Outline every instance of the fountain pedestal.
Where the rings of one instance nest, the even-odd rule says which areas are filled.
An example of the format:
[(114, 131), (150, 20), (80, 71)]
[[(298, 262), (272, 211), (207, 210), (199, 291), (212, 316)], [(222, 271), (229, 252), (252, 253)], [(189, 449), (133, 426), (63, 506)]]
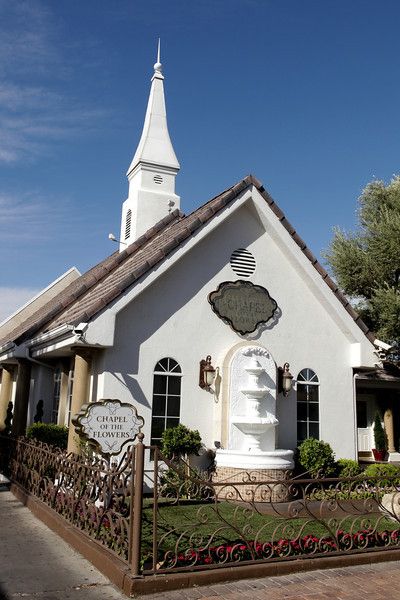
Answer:
[[(243, 369), (247, 374), (247, 381), (240, 389), (242, 401), (236, 402), (235, 411), (230, 420), (233, 441), (229, 445), (228, 449), (218, 449), (216, 453), (216, 461), (217, 467), (214, 481), (227, 483), (227, 487), (221, 488), (219, 496), (228, 497), (232, 491), (230, 484), (241, 483), (242, 485), (235, 487), (235, 493), (239, 490), (243, 500), (252, 498), (256, 501), (287, 501), (287, 494), (286, 487), (278, 484), (269, 486), (262, 485), (267, 481), (280, 481), (288, 478), (294, 466), (293, 459), (293, 450), (276, 449), (276, 432), (279, 422), (275, 415), (275, 404), (276, 382), (271, 390), (261, 382), (261, 377), (267, 372), (254, 355), (245, 362)], [(253, 485), (243, 486), (243, 481), (247, 478)], [(235, 431), (240, 432), (240, 436), (235, 436)]]

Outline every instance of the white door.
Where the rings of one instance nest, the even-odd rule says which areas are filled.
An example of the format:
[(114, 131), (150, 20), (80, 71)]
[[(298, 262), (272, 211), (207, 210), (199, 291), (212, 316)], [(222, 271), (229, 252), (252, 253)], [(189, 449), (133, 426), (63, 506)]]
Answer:
[(369, 416), (369, 412), (368, 408), (369, 406), (368, 400), (364, 397), (366, 399), (357, 399), (357, 426), (358, 448), (358, 452), (370, 452), (372, 448), (372, 426), (368, 424), (370, 423)]

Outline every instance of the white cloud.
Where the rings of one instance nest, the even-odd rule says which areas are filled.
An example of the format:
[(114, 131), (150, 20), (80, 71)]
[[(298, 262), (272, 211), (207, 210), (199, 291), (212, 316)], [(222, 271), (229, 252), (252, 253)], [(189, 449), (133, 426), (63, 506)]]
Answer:
[(76, 222), (80, 217), (71, 215), (71, 210), (69, 202), (65, 200), (61, 203), (59, 197), (57, 202), (51, 198), (45, 198), (32, 193), (19, 196), (0, 194), (0, 238), (5, 245), (15, 242), (35, 241), (35, 245), (57, 238), (62, 239), (75, 229)]
[(34, 288), (18, 287), (0, 287), (0, 325), (4, 320), (37, 294), (40, 290)]
[(62, 46), (58, 41), (58, 30), (51, 10), (46, 8), (40, 0), (12, 2), (0, 0), (0, 163), (5, 165), (33, 159), (48, 154), (53, 144), (72, 136), (83, 135), (93, 128), (95, 121), (105, 115), (104, 111), (89, 108), (66, 92), (65, 82), (72, 73), (68, 70), (72, 67), (68, 56), (61, 56), (59, 50)]

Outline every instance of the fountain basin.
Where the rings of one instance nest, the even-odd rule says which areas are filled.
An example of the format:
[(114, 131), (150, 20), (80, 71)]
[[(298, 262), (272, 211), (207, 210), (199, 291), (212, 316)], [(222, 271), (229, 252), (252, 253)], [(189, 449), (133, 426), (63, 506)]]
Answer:
[(240, 416), (236, 416), (232, 418), (232, 424), (239, 428), (244, 434), (252, 435), (254, 434), (259, 435), (263, 433), (272, 427), (276, 427), (279, 423), (277, 419), (272, 415), (268, 417)]
[(293, 451), (284, 449), (277, 449), (268, 451), (248, 452), (219, 449), (216, 452), (216, 460), (217, 468), (224, 467), (229, 467), (237, 469), (277, 469), (290, 470), (294, 468)]

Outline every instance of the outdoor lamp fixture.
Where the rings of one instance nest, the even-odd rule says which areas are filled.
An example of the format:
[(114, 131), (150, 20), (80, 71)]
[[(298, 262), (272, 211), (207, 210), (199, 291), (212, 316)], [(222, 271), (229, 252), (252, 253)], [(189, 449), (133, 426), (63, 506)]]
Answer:
[(211, 361), (211, 356), (207, 354), (206, 360), (202, 359), (200, 362), (199, 383), (199, 386), (203, 389), (209, 390), (213, 383), (215, 379), (216, 375), (216, 369), (212, 366)]
[(278, 382), (279, 388), (279, 392), (282, 392), (284, 396), (288, 395), (292, 388), (293, 381), (293, 376), (289, 370), (289, 364), (287, 361), (283, 366), (278, 368), (279, 379)]

